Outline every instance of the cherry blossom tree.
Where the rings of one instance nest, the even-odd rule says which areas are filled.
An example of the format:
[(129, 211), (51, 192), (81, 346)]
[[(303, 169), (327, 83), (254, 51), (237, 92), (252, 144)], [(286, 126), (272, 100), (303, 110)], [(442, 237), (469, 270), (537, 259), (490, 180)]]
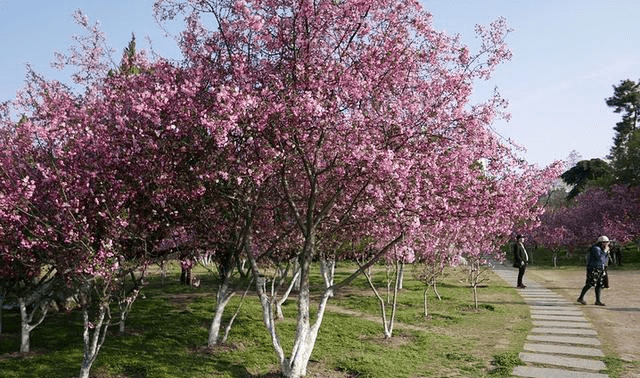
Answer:
[[(300, 245), (294, 249), (300, 268), (297, 329), (291, 354), (287, 357), (275, 329), (272, 297), (267, 294), (263, 273), (256, 260), (267, 248), (261, 237), (264, 216), (259, 205), (253, 208), (246, 248), (263, 306), (263, 321), (268, 328), (285, 377), (304, 377), (328, 298), (343, 282), (326, 287), (318, 302), (315, 321), (311, 325), (309, 279), (311, 261), (318, 256), (331, 255), (331, 251), (317, 249), (320, 243), (345, 235), (347, 229), (356, 230), (349, 240), (368, 240), (372, 258), (360, 268), (361, 272), (402, 241), (411, 244), (415, 235), (448, 227), (473, 228), (475, 233), (462, 232), (454, 242), (473, 251), (487, 251), (518, 222), (536, 219), (535, 201), (545, 183), (535, 184), (540, 171), (521, 163), (488, 127), (505, 103), (497, 96), (482, 104), (472, 106), (467, 102), (475, 80), (488, 78), (497, 64), (510, 57), (503, 40), (507, 30), (502, 19), (488, 28), (477, 29), (484, 43), (476, 55), (456, 39), (433, 30), (429, 15), (416, 3), (369, 0), (341, 2), (220, 1), (156, 1), (156, 10), (160, 19), (171, 19), (183, 13), (188, 25), (182, 36), (184, 54), (191, 66), (211, 70), (214, 77), (224, 77), (226, 91), (217, 92), (219, 106), (235, 106), (240, 97), (244, 103), (241, 111), (228, 112), (225, 120), (211, 118), (210, 132), (222, 141), (230, 135), (244, 140), (243, 149), (260, 158), (235, 161), (246, 168), (236, 179), (249, 180), (258, 188), (271, 183), (286, 204), (285, 222), (295, 224)], [(422, 253), (438, 253), (430, 245)]]
[(12, 294), (17, 300), (21, 317), (21, 333), (20, 352), (30, 352), (30, 332), (41, 324), (47, 313), (55, 269), (46, 263), (52, 258), (43, 248), (43, 244), (38, 239), (37, 230), (42, 228), (29, 215), (38, 210), (32, 203), (37, 200), (36, 185), (30, 175), (36, 172), (19, 158), (33, 150), (28, 140), (22, 134), (17, 134), (5, 117), (0, 131), (1, 145), (0, 157), (2, 178), (0, 182), (0, 255), (2, 259), (2, 268), (0, 268), (0, 279), (2, 283), (2, 303), (7, 295)]
[(585, 248), (593, 242), (599, 235), (605, 235), (622, 244), (632, 241), (640, 232), (640, 226), (637, 221), (640, 211), (640, 194), (638, 188), (624, 185), (616, 185), (608, 189), (602, 188), (590, 188), (576, 197), (569, 206), (552, 210), (546, 213), (542, 218), (542, 224), (536, 231), (536, 239), (542, 244), (551, 248), (567, 247), (571, 250), (575, 248)]
[(414, 265), (414, 277), (420, 281), (426, 286), (423, 294), (424, 298), (424, 314), (425, 318), (429, 318), (428, 305), (428, 292), (430, 287), (432, 287), (435, 294), (439, 301), (441, 297), (438, 291), (437, 286), (438, 281), (445, 275), (445, 268), (452, 266), (458, 266), (460, 262), (464, 262), (459, 257), (452, 261), (450, 259), (458, 255), (450, 250), (456, 247), (453, 245), (449, 245), (449, 251), (442, 253), (433, 254), (426, 259), (417, 259)]
[[(32, 73), (27, 86), (16, 102), (24, 117), (11, 125), (16, 136), (7, 146), (25, 146), (26, 153), (17, 154), (14, 166), (29, 168), (29, 172), (16, 178), (5, 173), (4, 185), (28, 184), (32, 189), (18, 191), (3, 208), (7, 221), (22, 222), (15, 215), (22, 215), (31, 225), (28, 235), (12, 230), (12, 237), (25, 248), (14, 250), (25, 262), (31, 250), (45, 251), (43, 257), (35, 261), (55, 268), (57, 275), (77, 290), (84, 321), (84, 353), (80, 377), (87, 377), (106, 335), (111, 319), (110, 304), (114, 301), (124, 304), (122, 312), (127, 312), (139, 290), (122, 290), (125, 278), (163, 252), (158, 246), (185, 218), (182, 203), (201, 198), (204, 191), (202, 173), (204, 158), (202, 142), (212, 139), (201, 129), (189, 127), (199, 124), (197, 94), (203, 81), (196, 75), (185, 75), (177, 68), (162, 61), (151, 63), (131, 49), (126, 51), (120, 66), (109, 71), (95, 59), (100, 56), (101, 37), (97, 29), (90, 27), (89, 45), (75, 51), (69, 61), (82, 67), (83, 75), (73, 77), (77, 83), (86, 87), (79, 95), (71, 88)], [(80, 24), (86, 27), (89, 23), (79, 14)], [(29, 207), (24, 211), (20, 206), (26, 203)]]
[[(108, 183), (99, 179), (100, 163), (96, 161), (94, 151), (82, 140), (92, 129), (80, 127), (87, 119), (81, 104), (68, 88), (56, 82), (49, 82), (33, 74), (28, 86), (19, 98), (19, 103), (24, 106), (24, 117), (15, 126), (18, 135), (25, 135), (30, 147), (29, 153), (19, 155), (15, 163), (31, 170), (26, 178), (32, 181), (34, 186), (33, 195), (28, 199), (29, 211), (25, 213), (30, 226), (27, 233), (16, 234), (21, 238), (22, 245), (37, 244), (40, 254), (34, 261), (55, 271), (57, 277), (78, 290), (81, 299), (80, 304), (85, 320), (85, 357), (83, 363), (83, 376), (88, 376), (88, 370), (96, 355), (109, 323), (108, 289), (113, 281), (112, 272), (118, 271), (117, 259), (113, 251), (113, 241), (117, 239), (118, 223), (110, 223), (108, 214), (115, 208), (119, 198), (117, 191), (108, 192)], [(93, 296), (94, 290), (104, 295), (91, 303), (85, 299)], [(89, 319), (89, 311), (96, 304), (96, 319)], [(29, 251), (24, 249), (15, 251), (24, 257)], [(49, 277), (41, 272), (35, 272), (36, 278)], [(17, 206), (27, 198), (21, 198), (12, 205)], [(93, 331), (95, 337), (91, 343), (89, 334)], [(66, 127), (67, 122), (75, 127)], [(116, 215), (116, 220), (123, 220)]]

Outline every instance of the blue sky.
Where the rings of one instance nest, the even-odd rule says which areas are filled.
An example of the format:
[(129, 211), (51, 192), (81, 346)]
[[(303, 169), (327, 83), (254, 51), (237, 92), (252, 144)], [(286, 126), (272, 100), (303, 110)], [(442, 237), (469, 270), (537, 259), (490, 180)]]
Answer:
[[(433, 13), (435, 28), (454, 34), (461, 34), (463, 42), (473, 46), (476, 41), (473, 29), (475, 24), (487, 24), (499, 17), (505, 17), (514, 31), (507, 39), (514, 55), (511, 61), (499, 67), (491, 81), (478, 87), (477, 101), (495, 87), (509, 100), (512, 117), (510, 122), (496, 122), (494, 129), (506, 138), (511, 138), (526, 148), (525, 159), (542, 166), (556, 160), (565, 160), (573, 150), (585, 159), (606, 157), (612, 144), (613, 127), (621, 117), (606, 106), (604, 99), (612, 95), (612, 86), (625, 79), (640, 80), (640, 37), (637, 30), (640, 17), (640, 0), (421, 0), (426, 9)], [(55, 51), (66, 51), (72, 42), (71, 37), (82, 32), (72, 19), (73, 10), (82, 9), (92, 21), (99, 21), (117, 58), (135, 32), (139, 48), (149, 48), (146, 38), (151, 38), (153, 49), (164, 55), (176, 56), (177, 50), (173, 41), (166, 39), (152, 17), (152, 0), (0, 0), (0, 101), (12, 99), (24, 83), (27, 62), (40, 73), (67, 81), (66, 76), (49, 68)]]

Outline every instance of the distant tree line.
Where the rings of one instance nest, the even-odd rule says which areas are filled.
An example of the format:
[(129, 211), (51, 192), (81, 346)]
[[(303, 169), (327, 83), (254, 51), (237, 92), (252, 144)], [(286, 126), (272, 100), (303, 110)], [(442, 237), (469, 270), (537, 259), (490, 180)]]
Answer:
[(570, 188), (566, 192), (566, 186), (557, 188), (552, 201), (547, 201), (547, 212), (543, 215), (541, 225), (535, 232), (536, 241), (554, 250), (566, 248), (570, 251), (575, 248), (590, 244), (599, 235), (606, 235), (623, 244), (639, 239), (640, 233), (640, 133), (637, 126), (640, 115), (640, 82), (627, 79), (613, 86), (613, 95), (605, 100), (607, 105), (616, 113), (621, 113), (621, 119), (614, 127), (615, 133), (609, 155), (605, 159), (595, 158), (587, 160), (580, 160), (562, 174), (561, 179)]

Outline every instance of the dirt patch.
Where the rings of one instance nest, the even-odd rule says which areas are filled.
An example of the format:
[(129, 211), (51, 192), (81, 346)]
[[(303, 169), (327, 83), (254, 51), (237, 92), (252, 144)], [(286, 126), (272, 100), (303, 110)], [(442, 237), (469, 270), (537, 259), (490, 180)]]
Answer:
[[(640, 271), (610, 270), (609, 289), (603, 289), (602, 300), (607, 305), (603, 307), (593, 305), (595, 298), (594, 289), (590, 290), (586, 296), (587, 305), (581, 307), (587, 317), (592, 323), (596, 329), (604, 347), (605, 353), (618, 355), (622, 360), (636, 363), (631, 365), (625, 364), (625, 370), (621, 377), (640, 377), (640, 367), (636, 361), (640, 361), (640, 306)], [(533, 267), (526, 273), (533, 280), (561, 295), (571, 302), (575, 302), (584, 284), (586, 275), (585, 270), (543, 269), (538, 270)]]

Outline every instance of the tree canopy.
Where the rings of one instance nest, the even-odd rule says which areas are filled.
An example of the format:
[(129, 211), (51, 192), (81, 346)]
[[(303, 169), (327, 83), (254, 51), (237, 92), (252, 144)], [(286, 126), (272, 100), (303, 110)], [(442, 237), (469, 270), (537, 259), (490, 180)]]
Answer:
[(610, 183), (612, 174), (611, 169), (608, 163), (601, 159), (596, 158), (588, 160), (582, 160), (576, 163), (576, 165), (564, 172), (561, 176), (562, 180), (567, 184), (572, 186), (572, 188), (567, 195), (567, 199), (572, 199), (585, 190), (590, 185), (596, 185), (599, 183), (602, 185), (606, 185)]
[[(463, 254), (476, 258), (502, 257), (499, 247), (512, 233), (533, 228), (544, 209), (537, 202), (559, 174), (559, 163), (542, 169), (522, 161), (511, 146), (492, 131), (491, 123), (504, 112), (505, 102), (498, 94), (476, 105), (469, 102), (475, 82), (490, 78), (495, 67), (511, 57), (505, 42), (509, 29), (503, 19), (476, 30), (482, 42), (478, 52), (432, 27), (431, 16), (416, 2), (378, 0), (281, 2), (269, 0), (157, 1), (154, 8), (162, 21), (184, 15), (186, 22), (180, 43), (185, 60), (177, 64), (164, 59), (150, 60), (130, 42), (118, 68), (107, 69), (101, 33), (79, 14), (78, 21), (89, 33), (64, 61), (81, 67), (74, 80), (85, 87), (79, 94), (70, 87), (33, 74), (17, 103), (23, 118), (18, 122), (3, 117), (1, 155), (4, 176), (0, 184), (0, 229), (11, 237), (0, 239), (2, 258), (28, 268), (49, 264), (86, 295), (83, 377), (87, 376), (104, 337), (111, 302), (119, 300), (117, 287), (123, 276), (178, 248), (186, 259), (204, 250), (219, 261), (222, 272), (233, 268), (233, 261), (248, 259), (263, 307), (263, 317), (285, 377), (304, 376), (329, 297), (380, 258), (410, 262), (416, 259), (454, 261)], [(265, 287), (265, 268), (290, 261), (299, 265), (298, 313), (294, 345), (286, 352), (274, 323), (274, 296)], [(367, 261), (342, 283), (329, 278), (313, 312), (308, 280), (312, 261), (356, 258)], [(16, 279), (5, 270), (0, 270), (5, 279)]]

